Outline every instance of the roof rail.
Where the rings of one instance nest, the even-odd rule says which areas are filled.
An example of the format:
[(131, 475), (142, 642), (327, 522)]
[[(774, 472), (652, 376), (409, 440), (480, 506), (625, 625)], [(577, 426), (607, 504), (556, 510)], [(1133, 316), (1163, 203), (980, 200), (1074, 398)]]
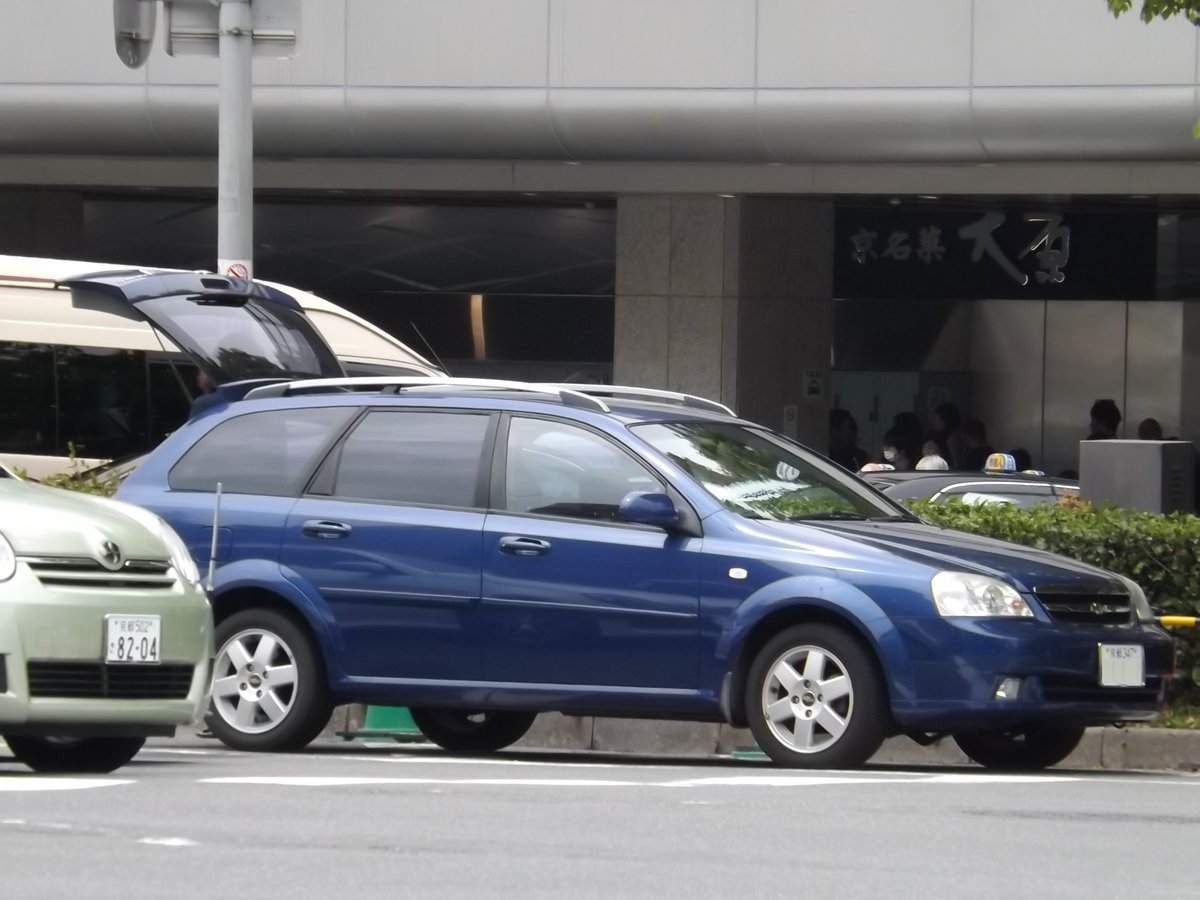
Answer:
[(455, 387), (481, 389), (520, 391), (555, 397), (567, 405), (606, 413), (611, 410), (603, 401), (576, 389), (575, 385), (556, 385), (493, 379), (452, 377), (387, 376), (368, 377), (327, 378), (299, 380), (266, 385), (252, 390), (246, 394), (244, 399), (257, 399), (360, 389), (398, 390), (430, 387), (435, 388)]
[(684, 406), (736, 416), (735, 412), (729, 407), (717, 401), (695, 395), (660, 389), (618, 385), (592, 384), (562, 384), (555, 387), (567, 388), (592, 396), (602, 396), (623, 397), (631, 399), (643, 399), (678, 403)]

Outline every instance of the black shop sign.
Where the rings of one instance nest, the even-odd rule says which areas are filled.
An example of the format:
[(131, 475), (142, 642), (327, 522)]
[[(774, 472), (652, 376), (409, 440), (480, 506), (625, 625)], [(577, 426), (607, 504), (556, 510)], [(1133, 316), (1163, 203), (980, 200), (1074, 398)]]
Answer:
[(1157, 217), (1153, 211), (1095, 210), (1001, 206), (969, 209), (840, 206), (835, 217), (835, 296), (846, 299), (932, 298), (941, 299), (1153, 299), (1155, 292)]

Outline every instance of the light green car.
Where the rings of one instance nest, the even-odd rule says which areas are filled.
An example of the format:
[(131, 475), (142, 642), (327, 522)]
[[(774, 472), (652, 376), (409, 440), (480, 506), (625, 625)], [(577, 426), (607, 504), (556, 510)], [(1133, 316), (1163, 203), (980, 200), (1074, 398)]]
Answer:
[(0, 732), (14, 757), (36, 771), (109, 772), (132, 760), (149, 736), (171, 736), (177, 726), (198, 722), (207, 706), (213, 648), (213, 616), (194, 561), (174, 531), (155, 515), (129, 504), (26, 482), (0, 471)]

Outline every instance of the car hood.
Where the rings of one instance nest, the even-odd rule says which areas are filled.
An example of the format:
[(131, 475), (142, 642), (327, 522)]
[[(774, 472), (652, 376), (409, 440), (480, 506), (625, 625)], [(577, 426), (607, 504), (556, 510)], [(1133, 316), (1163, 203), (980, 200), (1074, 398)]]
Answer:
[(143, 510), (131, 510), (127, 505), (103, 498), (31, 483), (17, 479), (2, 479), (0, 483), (0, 531), (12, 546), (17, 556), (80, 556), (103, 562), (106, 542), (116, 545), (121, 559), (164, 560), (169, 554), (152, 524), (157, 518)]
[(74, 306), (97, 309), (126, 318), (150, 322), (184, 352), (217, 386), (250, 380), (336, 377), (345, 374), (335, 355), (292, 296), (266, 283), (198, 272), (135, 269), (104, 271), (70, 278), (60, 283), (71, 289)]
[(860, 560), (869, 552), (881, 560), (906, 561), (926, 567), (932, 572), (946, 570), (963, 571), (1003, 578), (1026, 590), (1050, 587), (1088, 591), (1125, 589), (1116, 576), (1099, 568), (1059, 555), (994, 539), (918, 522), (811, 521), (803, 523), (757, 522), (772, 530), (794, 531), (799, 539), (802, 529), (809, 545), (814, 530), (836, 544), (836, 549)]

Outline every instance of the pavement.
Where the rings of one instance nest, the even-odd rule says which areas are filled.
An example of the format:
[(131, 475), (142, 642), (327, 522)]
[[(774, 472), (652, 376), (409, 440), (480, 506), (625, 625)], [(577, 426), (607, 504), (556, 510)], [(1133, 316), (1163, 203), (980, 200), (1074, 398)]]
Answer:
[[(541, 714), (530, 731), (514, 748), (697, 757), (758, 754), (758, 749), (749, 731), (716, 724), (649, 720), (578, 717), (549, 713)], [(1200, 730), (1172, 729), (1138, 725), (1125, 727), (1110, 726), (1090, 728), (1077, 749), (1060, 765), (1064, 768), (1121, 771), (1171, 771), (1200, 772)], [(870, 763), (888, 765), (974, 766), (949, 737), (923, 747), (905, 736), (887, 739)], [(328, 741), (352, 737), (410, 742), (423, 739), (414, 729), (401, 726), (392, 731), (371, 727), (372, 712), (382, 709), (355, 705), (338, 707), (322, 737)]]

